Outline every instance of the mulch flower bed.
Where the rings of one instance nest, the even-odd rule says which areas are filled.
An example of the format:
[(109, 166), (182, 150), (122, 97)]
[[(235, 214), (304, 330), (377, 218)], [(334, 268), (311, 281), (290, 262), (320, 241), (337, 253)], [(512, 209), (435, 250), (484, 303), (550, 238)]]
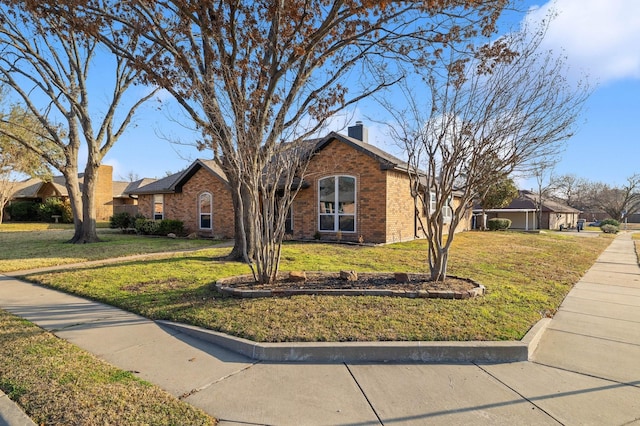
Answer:
[(216, 283), (216, 289), (224, 294), (244, 298), (304, 295), (367, 295), (382, 296), (463, 299), (484, 295), (485, 287), (472, 280), (450, 276), (443, 282), (431, 281), (429, 274), (379, 273), (357, 273), (353, 271), (343, 271), (339, 273), (307, 272), (280, 273), (276, 282), (268, 285), (257, 284), (251, 274), (220, 279)]

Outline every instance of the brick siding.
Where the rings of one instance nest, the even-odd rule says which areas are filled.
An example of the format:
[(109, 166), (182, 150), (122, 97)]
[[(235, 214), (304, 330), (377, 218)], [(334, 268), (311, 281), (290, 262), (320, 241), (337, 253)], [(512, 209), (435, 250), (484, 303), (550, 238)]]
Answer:
[(95, 198), (96, 220), (101, 221), (108, 221), (113, 214), (113, 184), (112, 179), (113, 171), (113, 167), (109, 165), (101, 165), (98, 170), (95, 192)]
[[(346, 241), (358, 241), (361, 236), (365, 242), (376, 243), (387, 242), (387, 230), (385, 224), (387, 218), (386, 203), (387, 192), (386, 187), (386, 172), (380, 169), (380, 163), (371, 157), (354, 149), (343, 143), (334, 140), (314, 156), (310, 163), (304, 179), (310, 186), (299, 193), (293, 205), (294, 231), (294, 238), (312, 238), (318, 231), (318, 216), (319, 212), (318, 185), (319, 180), (329, 176), (340, 175), (352, 176), (356, 178), (356, 233), (343, 232), (341, 238)], [(323, 231), (319, 233), (322, 239), (335, 240), (337, 237), (336, 233)]]
[[(205, 169), (201, 167), (182, 188), (182, 192), (176, 193), (164, 194), (164, 219), (181, 220), (188, 234), (195, 232), (202, 236), (220, 238), (234, 238), (234, 227), (233, 206), (229, 190), (225, 183)], [(212, 196), (212, 230), (199, 229), (199, 215), (198, 204), (200, 195), (208, 191)], [(138, 202), (138, 211), (146, 217), (151, 219), (153, 210), (153, 195), (140, 195)]]

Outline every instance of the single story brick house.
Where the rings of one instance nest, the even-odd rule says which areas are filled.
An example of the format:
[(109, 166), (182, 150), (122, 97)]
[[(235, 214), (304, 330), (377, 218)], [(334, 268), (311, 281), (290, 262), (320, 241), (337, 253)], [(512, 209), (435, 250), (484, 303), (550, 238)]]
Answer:
[[(348, 129), (348, 136), (333, 132), (318, 140), (304, 178), (304, 185), (294, 200), (289, 216), (288, 230), (294, 239), (312, 239), (318, 236), (325, 240), (363, 241), (367, 243), (392, 243), (424, 237), (418, 218), (423, 212), (414, 205), (406, 163), (367, 142), (367, 130), (360, 122)], [(184, 171), (131, 191), (138, 199), (138, 212), (149, 218), (162, 219), (176, 219), (184, 222), (186, 230), (205, 236), (232, 238), (234, 233), (233, 211), (229, 185), (222, 170), (211, 160), (197, 160)], [(471, 213), (457, 229), (461, 231), (470, 229)]]
[[(113, 167), (109, 165), (101, 165), (98, 170), (95, 196), (96, 210), (96, 219), (100, 221), (107, 221), (115, 213), (126, 211), (133, 215), (137, 214), (137, 200), (129, 195), (132, 190), (140, 186), (145, 185), (153, 181), (152, 179), (141, 179), (134, 182), (113, 181)], [(55, 176), (49, 181), (44, 181), (38, 178), (31, 178), (17, 183), (14, 192), (10, 198), (9, 203), (20, 201), (26, 201), (43, 202), (50, 198), (57, 198), (64, 201), (69, 198), (65, 184), (67, 180), (62, 176)], [(83, 182), (83, 173), (78, 175), (81, 191)]]
[[(537, 223), (538, 201), (538, 196), (531, 191), (521, 190), (518, 197), (513, 200), (508, 206), (500, 209), (489, 209), (484, 211), (487, 216), (487, 220), (493, 218), (503, 218), (510, 219), (512, 222), (510, 229), (523, 230), (534, 230), (541, 229), (558, 230), (562, 228), (574, 227), (577, 223), (581, 211), (559, 202), (546, 198), (542, 198), (541, 209), (541, 223), (539, 227)], [(474, 215), (474, 228), (479, 228), (482, 211), (480, 207), (476, 206), (473, 211)]]

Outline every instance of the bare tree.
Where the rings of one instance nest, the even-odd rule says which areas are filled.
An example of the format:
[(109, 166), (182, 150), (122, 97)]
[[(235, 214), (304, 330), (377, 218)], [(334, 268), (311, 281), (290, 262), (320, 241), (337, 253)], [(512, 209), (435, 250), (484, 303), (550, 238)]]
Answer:
[(556, 181), (553, 176), (554, 168), (557, 162), (555, 158), (544, 157), (534, 160), (530, 167), (530, 173), (535, 178), (536, 186), (534, 193), (535, 197), (536, 215), (537, 228), (542, 229), (542, 206), (543, 200), (551, 196), (551, 195), (556, 189), (554, 185)]
[[(33, 10), (27, 11), (23, 2), (3, 0), (0, 6), (0, 79), (21, 101), (27, 111), (35, 116), (46, 133), (45, 137), (57, 146), (57, 150), (47, 150), (33, 143), (33, 138), (22, 138), (19, 132), (10, 129), (20, 129), (20, 123), (5, 123), (3, 130), (5, 134), (40, 156), (64, 176), (74, 217), (75, 232), (70, 242), (81, 243), (98, 241), (96, 230), (96, 211), (94, 197), (98, 169), (105, 155), (126, 129), (139, 106), (155, 94), (153, 90), (131, 102), (125, 109), (123, 96), (138, 78), (138, 71), (130, 67), (126, 58), (105, 58), (98, 66), (94, 60), (100, 45), (96, 40), (69, 27), (69, 20), (63, 15), (42, 14)], [(101, 85), (112, 92), (103, 108), (104, 112), (98, 114), (96, 108), (91, 108), (89, 82), (93, 70), (99, 66), (101, 73), (108, 69), (113, 69), (112, 81), (102, 75)], [(79, 152), (82, 144), (86, 145), (88, 152), (81, 192), (78, 177)], [(129, 39), (129, 49), (135, 49), (135, 40)]]
[[(43, 149), (54, 149), (46, 138), (42, 138), (43, 130), (36, 118), (17, 106), (13, 106), (8, 113), (0, 113), (0, 222), (2, 224), (4, 208), (16, 190), (19, 178), (27, 176), (40, 178), (46, 180), (51, 178), (51, 171), (39, 156), (26, 148), (9, 135), (19, 134), (19, 139), (31, 139), (33, 144), (39, 146)], [(13, 123), (9, 131), (4, 130), (9, 126), (5, 123)]]
[(625, 217), (640, 211), (640, 174), (635, 174), (627, 179), (626, 183), (619, 187), (601, 183), (597, 183), (593, 185), (592, 202), (593, 204), (607, 213), (610, 217), (619, 221), (623, 221)]
[(584, 178), (576, 176), (575, 174), (567, 174), (554, 177), (551, 185), (553, 189), (552, 196), (556, 199), (561, 201), (572, 207), (580, 210), (584, 210), (590, 207), (590, 203), (589, 199), (590, 193), (590, 184), (588, 180)]
[[(328, 117), (396, 81), (395, 70), (388, 62), (398, 58), (424, 62), (439, 45), (455, 39), (468, 38), (481, 31), (486, 34), (493, 32), (496, 18), (507, 2), (503, 0), (479, 2), (464, 0), (436, 2), (394, 2), (374, 0), (298, 0), (278, 1), (222, 0), (217, 2), (179, 0), (114, 2), (69, 0), (40, 2), (40, 6), (64, 13), (72, 8), (76, 26), (95, 34), (112, 25), (122, 25), (121, 40), (132, 34), (147, 40), (146, 48), (134, 52), (114, 43), (111, 47), (120, 55), (129, 55), (145, 73), (147, 81), (164, 88), (181, 104), (203, 134), (202, 146), (211, 149), (230, 182), (235, 215), (235, 246), (231, 255), (250, 261), (259, 249), (253, 245), (264, 238), (254, 237), (256, 223), (251, 219), (262, 214), (261, 206), (256, 203), (264, 170), (282, 151), (280, 147), (283, 142), (299, 145), (322, 126)], [(357, 84), (348, 84), (348, 78), (358, 74)]]
[[(409, 107), (400, 111), (387, 104), (397, 123), (392, 130), (396, 138), (404, 142), (409, 162), (417, 208), (427, 212), (424, 227), (429, 244), (428, 263), (432, 279), (442, 281), (446, 279), (449, 250), (454, 238), (454, 232), (481, 188), (485, 188), (516, 171), (522, 172), (538, 159), (553, 157), (561, 148), (565, 139), (571, 136), (573, 126), (588, 95), (588, 90), (584, 86), (573, 87), (566, 80), (563, 59), (539, 49), (545, 33), (544, 29), (531, 32), (525, 30), (510, 34), (477, 50), (475, 59), (457, 55), (454, 45), (447, 53), (451, 59), (444, 66), (425, 69), (422, 77), (427, 86), (421, 91), (405, 86)], [(425, 107), (416, 100), (417, 95), (427, 98), (429, 103)], [(444, 220), (447, 209), (452, 211), (450, 223)], [(452, 204), (454, 196), (460, 201)]]

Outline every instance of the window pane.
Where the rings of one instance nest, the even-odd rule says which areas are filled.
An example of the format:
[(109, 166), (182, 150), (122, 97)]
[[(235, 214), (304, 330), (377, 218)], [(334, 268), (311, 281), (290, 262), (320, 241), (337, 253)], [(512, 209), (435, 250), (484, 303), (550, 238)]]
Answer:
[(320, 215), (320, 230), (331, 231), (335, 230), (335, 216), (331, 215)]
[(320, 213), (335, 213), (335, 177), (331, 177), (320, 180), (319, 185), (319, 193)]
[(355, 226), (354, 216), (350, 215), (342, 215), (340, 216), (339, 217), (339, 230), (342, 231), (351, 232), (355, 231)]
[(200, 228), (203, 229), (211, 229), (211, 215), (209, 214), (202, 214), (200, 217)]
[(346, 203), (351, 204), (355, 203), (355, 179), (350, 177), (339, 177), (339, 201), (342, 203)]
[(211, 195), (207, 193), (200, 195), (200, 213), (211, 213)]

